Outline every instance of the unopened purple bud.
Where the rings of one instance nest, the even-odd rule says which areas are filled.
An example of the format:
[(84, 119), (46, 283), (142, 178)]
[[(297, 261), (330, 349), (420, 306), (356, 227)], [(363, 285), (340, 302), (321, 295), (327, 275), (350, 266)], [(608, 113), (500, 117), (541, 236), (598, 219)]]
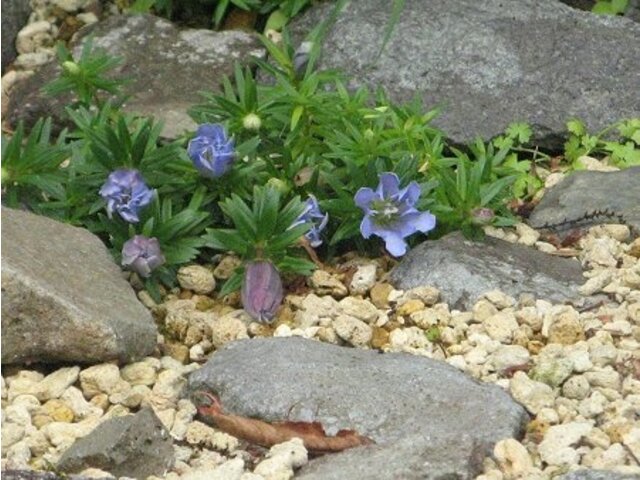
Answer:
[(495, 217), (495, 215), (492, 209), (483, 207), (474, 209), (471, 213), (472, 223), (479, 226), (485, 226), (491, 224)]
[(255, 261), (247, 264), (245, 271), (241, 292), (241, 298), (244, 310), (254, 319), (259, 322), (266, 323), (270, 323), (274, 318), (277, 311), (283, 300), (283, 288), (281, 279), (278, 271), (274, 265), (269, 261)]
[(132, 238), (124, 243), (122, 251), (122, 258), (121, 262), (122, 266), (136, 272), (142, 277), (146, 278), (149, 277), (152, 271), (165, 263), (165, 258), (161, 250), (159, 242), (156, 238), (149, 238), (142, 235), (136, 235)]

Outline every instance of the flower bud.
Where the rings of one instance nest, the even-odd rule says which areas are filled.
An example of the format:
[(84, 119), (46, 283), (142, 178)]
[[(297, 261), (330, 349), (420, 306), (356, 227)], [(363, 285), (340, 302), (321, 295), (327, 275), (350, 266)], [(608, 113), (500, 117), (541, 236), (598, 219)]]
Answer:
[(475, 208), (471, 213), (471, 220), (474, 225), (483, 226), (490, 225), (495, 217), (493, 210), (489, 208)]
[(290, 188), (285, 181), (275, 177), (271, 177), (267, 182), (267, 185), (273, 188), (283, 195), (286, 195), (290, 190)]
[(67, 61), (63, 62), (62, 67), (66, 72), (72, 75), (78, 75), (80, 72), (80, 68), (77, 63), (76, 63), (72, 61)]
[(4, 167), (6, 166), (2, 166), (0, 169), (1, 170), (0, 183), (4, 185), (9, 179), (10, 176), (9, 171)]
[(277, 310), (283, 299), (283, 288), (279, 273), (275, 266), (269, 261), (256, 261), (247, 263), (241, 290), (241, 298), (244, 310), (255, 320), (262, 323), (270, 323), (274, 318)]
[(261, 126), (261, 119), (256, 113), (250, 113), (243, 117), (242, 123), (243, 121), (243, 127), (248, 130), (259, 130)]
[(165, 258), (160, 248), (160, 244), (156, 238), (149, 238), (142, 235), (136, 235), (132, 238), (123, 244), (121, 265), (127, 267), (141, 276), (145, 278), (149, 277), (152, 271), (165, 263)]
[(372, 129), (368, 128), (364, 131), (364, 138), (367, 140), (372, 140), (374, 137), (374, 133)]

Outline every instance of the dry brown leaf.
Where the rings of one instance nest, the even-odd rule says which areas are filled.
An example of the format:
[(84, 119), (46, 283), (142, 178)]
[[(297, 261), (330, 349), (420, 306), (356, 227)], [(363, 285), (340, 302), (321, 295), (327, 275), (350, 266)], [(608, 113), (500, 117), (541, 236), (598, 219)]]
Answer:
[(355, 447), (375, 443), (370, 439), (360, 435), (352, 430), (341, 430), (334, 436), (327, 436), (320, 422), (296, 422), (290, 421), (269, 423), (261, 420), (235, 415), (223, 413), (221, 404), (218, 398), (206, 392), (198, 392), (198, 396), (204, 401), (197, 408), (200, 415), (204, 421), (233, 436), (265, 447), (269, 447), (289, 440), (295, 437), (300, 438), (308, 450), (313, 453), (323, 453), (336, 452)]

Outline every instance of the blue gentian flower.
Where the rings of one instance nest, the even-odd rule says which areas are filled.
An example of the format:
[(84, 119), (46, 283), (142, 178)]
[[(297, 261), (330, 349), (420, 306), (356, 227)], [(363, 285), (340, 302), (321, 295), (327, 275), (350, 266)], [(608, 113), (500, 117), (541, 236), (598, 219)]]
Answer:
[(188, 145), (188, 154), (197, 170), (204, 176), (211, 178), (217, 178), (223, 176), (230, 168), (235, 156), (234, 145), (234, 141), (228, 137), (223, 126), (219, 124), (203, 124), (197, 129), (195, 137), (191, 139)]
[(137, 273), (142, 277), (149, 277), (152, 271), (165, 263), (165, 258), (161, 250), (159, 242), (156, 238), (151, 238), (141, 235), (136, 235), (123, 244), (121, 265)]
[(115, 211), (126, 221), (130, 223), (135, 223), (139, 222), (139, 210), (149, 204), (153, 199), (155, 191), (148, 188), (140, 172), (136, 170), (124, 169), (120, 169), (112, 172), (98, 193), (107, 201), (107, 212), (110, 219)]
[(241, 291), (241, 299), (244, 310), (256, 321), (264, 323), (268, 323), (273, 320), (280, 305), (283, 299), (283, 285), (277, 268), (269, 261), (263, 260), (249, 262), (246, 266)]
[(400, 181), (396, 173), (386, 172), (379, 175), (380, 183), (375, 191), (370, 188), (360, 188), (354, 198), (356, 205), (364, 211), (365, 215), (361, 223), (360, 230), (364, 238), (370, 238), (372, 234), (381, 237), (385, 242), (386, 248), (392, 256), (403, 256), (406, 252), (407, 244), (404, 239), (418, 231), (425, 233), (435, 228), (436, 218), (429, 212), (421, 212), (416, 209), (415, 205), (421, 193), (420, 186), (414, 181), (401, 191), (399, 187)]
[(328, 213), (322, 213), (316, 197), (310, 194), (305, 204), (305, 208), (302, 212), (291, 225), (290, 228), (306, 223), (310, 223), (312, 227), (305, 235), (311, 246), (315, 248), (322, 244), (322, 239), (320, 238), (320, 234), (327, 224), (329, 216)]

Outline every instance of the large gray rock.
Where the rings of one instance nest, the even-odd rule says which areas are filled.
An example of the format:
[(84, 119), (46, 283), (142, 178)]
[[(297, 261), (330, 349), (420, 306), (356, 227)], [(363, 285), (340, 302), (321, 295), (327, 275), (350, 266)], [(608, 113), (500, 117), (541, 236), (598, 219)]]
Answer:
[(1, 68), (3, 74), (8, 64), (12, 62), (16, 57), (17, 53), (15, 46), (15, 40), (18, 32), (26, 23), (31, 9), (29, 4), (29, 0), (2, 0), (1, 5)]
[[(165, 122), (163, 135), (168, 138), (175, 138), (196, 126), (187, 114), (187, 109), (203, 101), (199, 91), (216, 91), (224, 75), (232, 74), (235, 62), (247, 63), (254, 57), (264, 56), (264, 51), (256, 37), (242, 31), (180, 30), (167, 20), (150, 15), (124, 15), (110, 17), (79, 32), (79, 39), (74, 41), (74, 55), (79, 56), (82, 44), (89, 35), (93, 35), (95, 47), (103, 48), (109, 55), (123, 58), (123, 63), (113, 71), (116, 76), (129, 78), (130, 82), (125, 86), (125, 91), (130, 97), (125, 107), (126, 111), (153, 116)], [(58, 75), (59, 69), (55, 61), (42, 67), (29, 79), (16, 86), (10, 97), (10, 121), (15, 124), (20, 118), (31, 125), (41, 116), (50, 114), (60, 119), (71, 98), (66, 95), (53, 100), (40, 94), (39, 89)]]
[(550, 226), (555, 230), (567, 230), (577, 226), (601, 223), (618, 223), (622, 221), (635, 230), (635, 233), (640, 234), (640, 166), (614, 172), (580, 171), (573, 173), (545, 193), (540, 203), (536, 206), (529, 219), (529, 223), (536, 228)]
[[(383, 85), (395, 101), (405, 101), (420, 93), (426, 109), (442, 106), (442, 114), (433, 123), (456, 143), (467, 143), (477, 135), (487, 139), (501, 133), (509, 123), (524, 120), (532, 125), (537, 145), (558, 149), (565, 134), (565, 122), (574, 117), (582, 118), (590, 129), (597, 131), (620, 119), (640, 116), (640, 98), (638, 91), (640, 64), (640, 48), (620, 48), (620, 45), (640, 45), (640, 25), (627, 19), (602, 16), (576, 10), (555, 0), (524, 0), (514, 1), (492, 0), (407, 0), (384, 53), (377, 58), (393, 6), (388, 0), (353, 0), (339, 16), (324, 45), (322, 67), (341, 68), (354, 77), (354, 84)], [(333, 6), (324, 4), (293, 20), (292, 26), (299, 39), (325, 17)]]
[(101, 241), (88, 231), (29, 213), (2, 207), (2, 363), (47, 362), (72, 362), (91, 363), (117, 359), (124, 362), (143, 357), (152, 352), (156, 344), (156, 326), (150, 314), (138, 300)]
[(170, 435), (151, 408), (147, 407), (135, 414), (110, 419), (99, 425), (93, 432), (79, 439), (64, 452), (57, 465), (57, 469), (64, 472), (78, 472), (91, 467), (105, 470), (117, 477), (125, 477), (143, 479), (151, 475), (162, 476), (170, 469), (174, 462), (174, 451)]
[(320, 421), (331, 436), (341, 429), (352, 429), (374, 440), (376, 445), (358, 448), (314, 460), (298, 474), (305, 479), (398, 479), (471, 478), (479, 472), (483, 458), (490, 452), (494, 443), (501, 438), (518, 436), (527, 418), (525, 411), (500, 388), (479, 383), (445, 363), (407, 354), (387, 354), (335, 346), (299, 338), (270, 338), (236, 341), (217, 351), (206, 364), (189, 377), (189, 391), (206, 390), (219, 394), (224, 411), (270, 421), (281, 420)]
[(531, 293), (537, 297), (559, 302), (579, 299), (577, 289), (584, 281), (580, 264), (574, 260), (549, 255), (532, 248), (489, 237), (481, 241), (471, 241), (464, 238), (460, 233), (456, 232), (445, 236), (437, 240), (424, 242), (410, 251), (390, 273), (391, 280), (397, 288), (408, 289), (424, 285), (431, 285), (440, 289), (443, 300), (458, 309), (470, 309), (475, 302), (485, 292), (497, 289), (515, 297), (523, 293)]

